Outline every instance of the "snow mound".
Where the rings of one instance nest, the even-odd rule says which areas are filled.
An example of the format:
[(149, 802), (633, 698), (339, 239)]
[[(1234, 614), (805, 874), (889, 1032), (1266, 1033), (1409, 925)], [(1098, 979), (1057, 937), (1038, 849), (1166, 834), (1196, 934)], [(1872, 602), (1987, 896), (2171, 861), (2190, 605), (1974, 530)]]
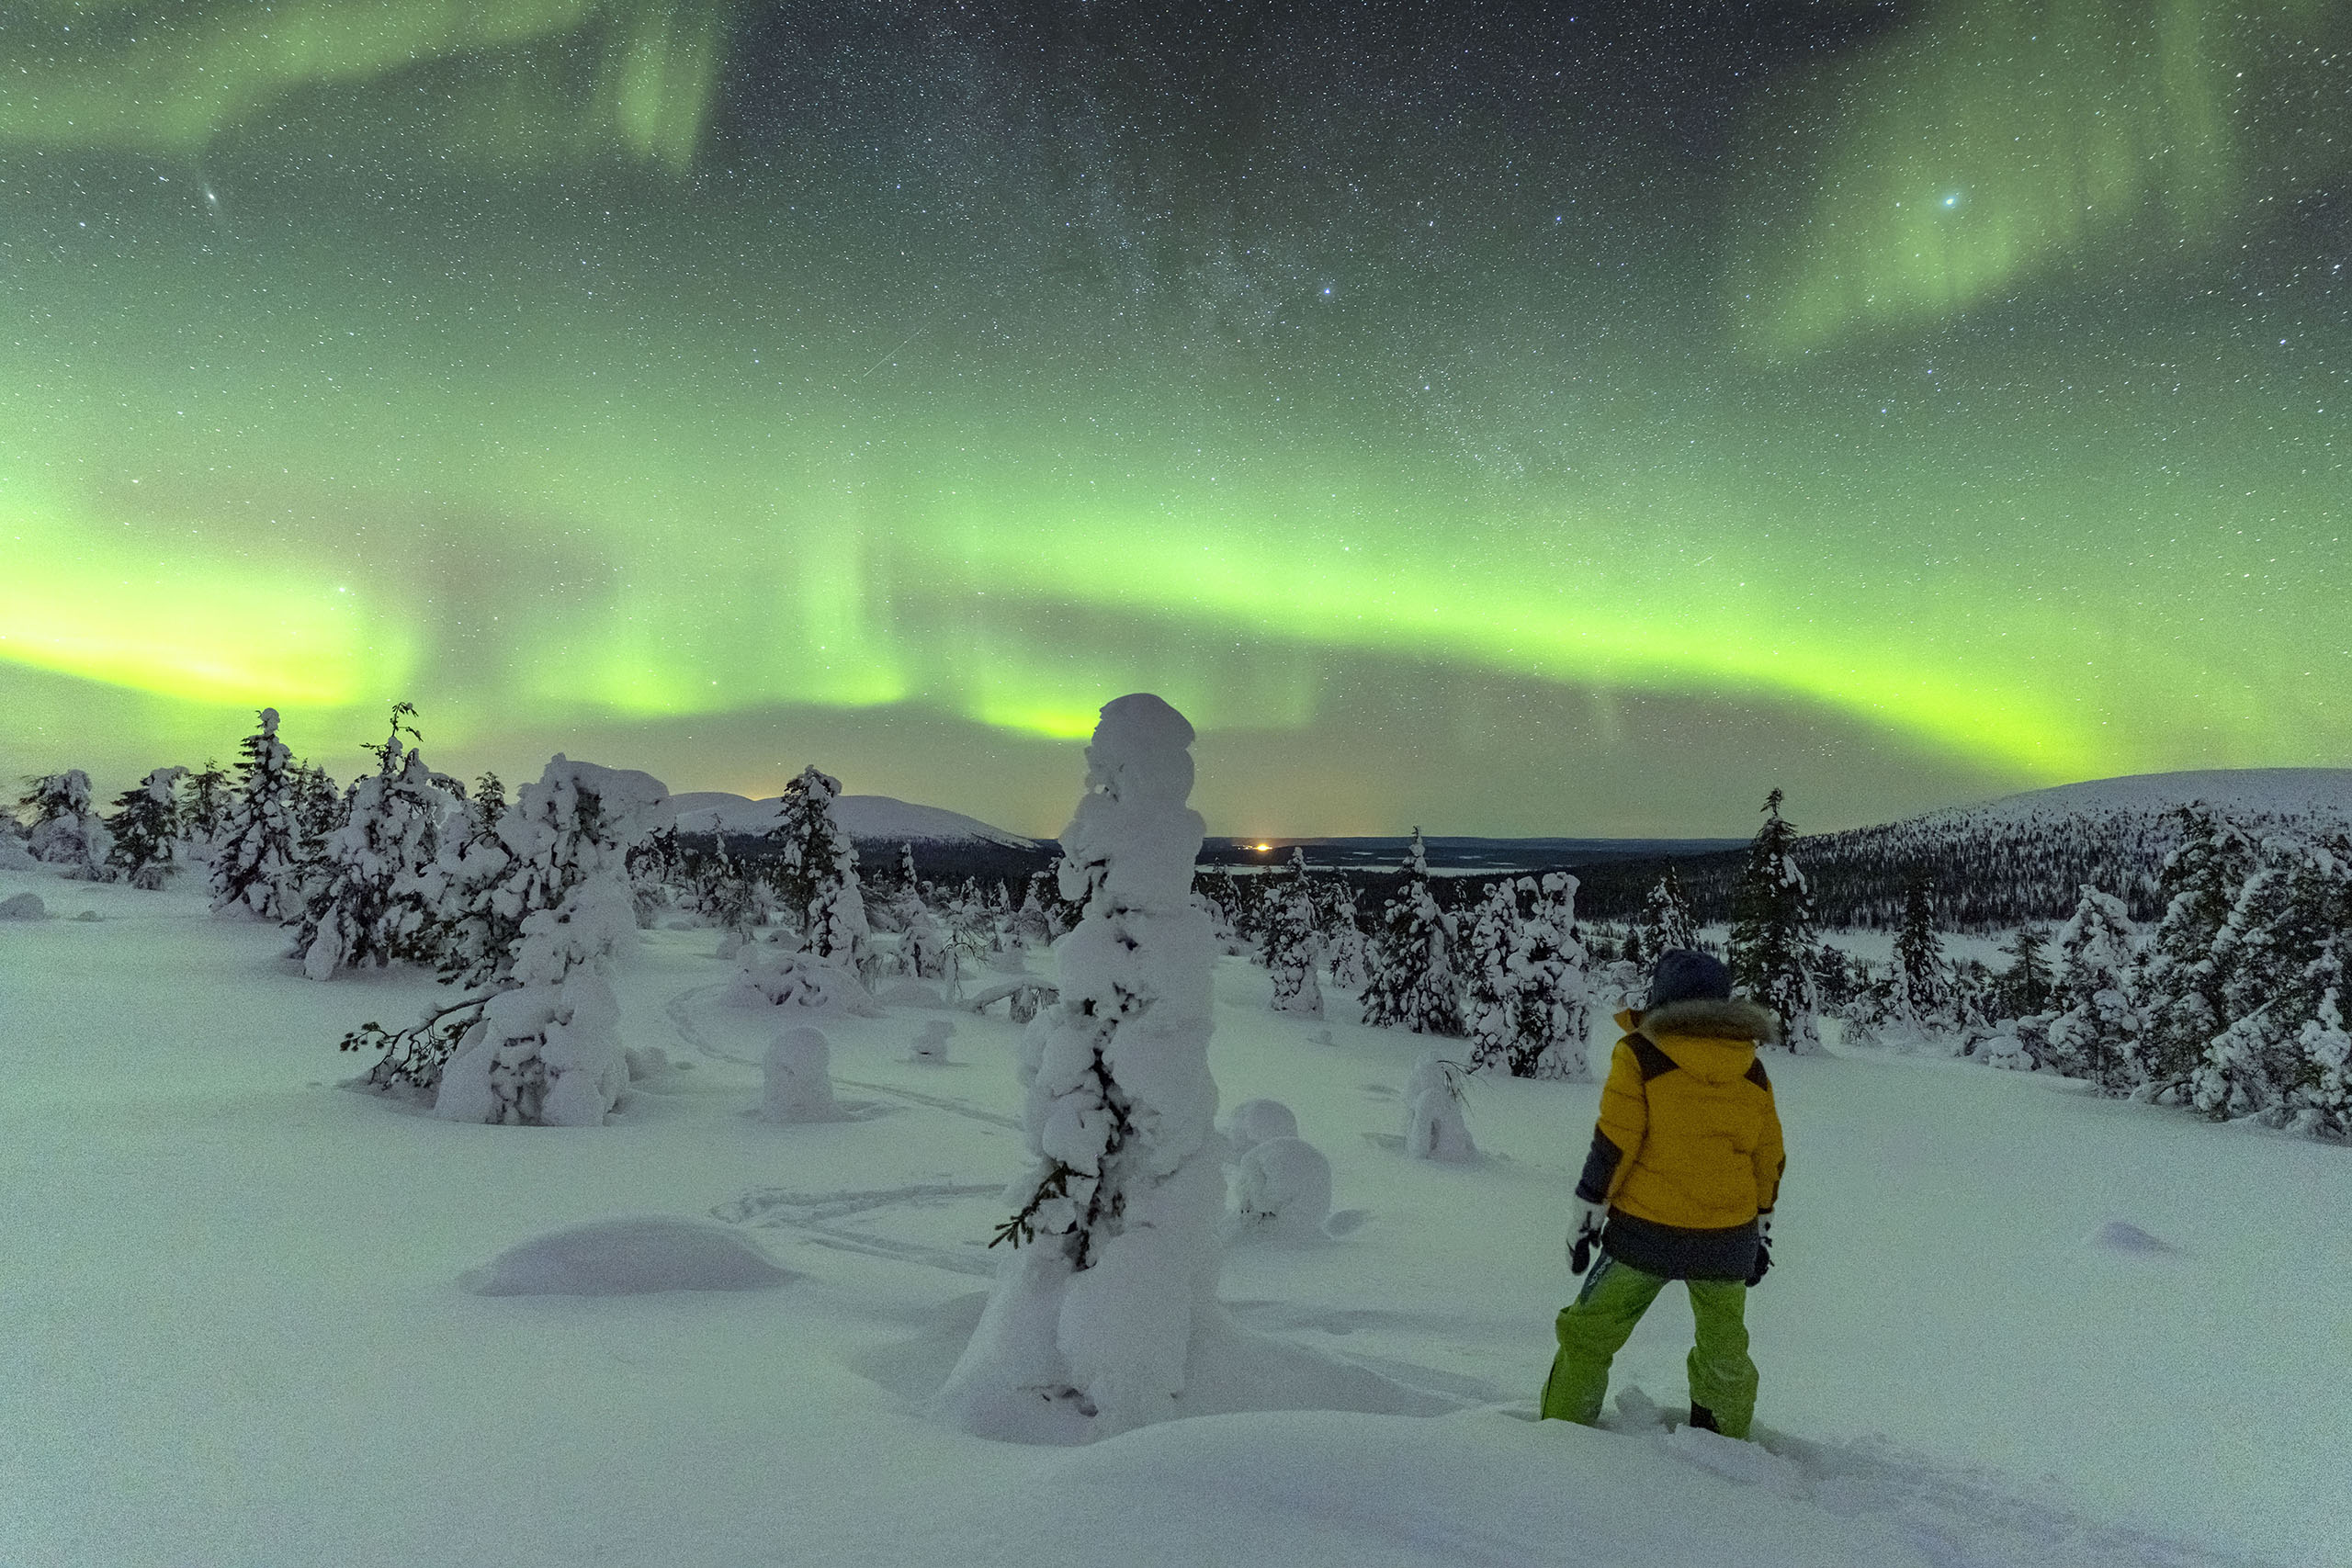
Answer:
[[(842, 795), (831, 801), (833, 818), (857, 841), (892, 844), (979, 841), (1024, 850), (1036, 849), (1035, 841), (956, 812), (877, 795)], [(727, 792), (691, 792), (672, 797), (678, 809), (677, 826), (680, 832), (760, 836), (777, 826), (780, 797), (754, 800)]]
[(16, 872), (30, 872), (39, 869), (41, 863), (32, 853), (24, 842), (7, 831), (0, 830), (0, 871)]
[(2137, 1226), (2120, 1220), (2110, 1220), (2101, 1225), (2085, 1239), (2085, 1247), (2098, 1250), (2141, 1256), (2158, 1256), (2174, 1254), (2178, 1250), (2170, 1244)]
[(668, 1216), (642, 1216), (597, 1221), (547, 1234), (511, 1247), (484, 1266), (459, 1276), (460, 1288), (478, 1295), (552, 1294), (602, 1296), (671, 1291), (731, 1291), (772, 1286), (796, 1277), (775, 1263), (753, 1238), (718, 1224)]
[(19, 893), (0, 902), (0, 919), (28, 920), (41, 920), (50, 918), (44, 903), (38, 895), (28, 891)]
[(1296, 1138), (1299, 1131), (1295, 1116), (1283, 1102), (1269, 1099), (1251, 1099), (1236, 1105), (1231, 1112), (1226, 1135), (1233, 1156), (1238, 1158), (1261, 1143), (1282, 1138)]

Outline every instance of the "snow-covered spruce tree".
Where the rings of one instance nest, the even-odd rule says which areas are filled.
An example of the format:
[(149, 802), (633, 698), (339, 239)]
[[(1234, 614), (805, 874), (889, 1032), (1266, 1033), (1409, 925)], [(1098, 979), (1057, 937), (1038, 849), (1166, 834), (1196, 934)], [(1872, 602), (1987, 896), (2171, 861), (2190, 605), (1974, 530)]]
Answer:
[[(2216, 942), (2213, 960), (2222, 973), (2225, 1027), (2209, 1043), (2190, 1084), (2197, 1107), (2216, 1118), (2256, 1117), (2273, 1125), (2301, 1124), (2306, 1131), (2327, 1131), (2342, 1110), (2322, 1085), (2334, 1069), (2332, 1034), (2341, 1029), (2352, 929), (2352, 844), (2315, 845), (2279, 836), (2262, 845), (2261, 863), (2247, 878)], [(2331, 1008), (2337, 1022), (2325, 1021)]]
[(1907, 886), (1904, 917), (1894, 942), (1887, 1007), (1891, 1021), (1920, 1037), (1947, 1032), (1958, 1026), (1951, 969), (1943, 955), (1936, 930), (1928, 879), (1916, 875)]
[(2210, 1043), (2226, 1026), (2225, 971), (2217, 962), (2216, 947), (2256, 860), (2256, 845), (2239, 829), (2195, 804), (2179, 809), (2180, 840), (2165, 858), (2157, 886), (2164, 911), (2142, 952), (2131, 988), (2144, 1022), (2143, 1032), (2130, 1046), (2139, 1093), (2163, 1103), (2183, 1100)]
[(176, 867), (181, 845), (181, 827), (176, 785), (187, 768), (175, 766), (152, 770), (140, 785), (120, 795), (106, 825), (113, 841), (106, 858), (108, 871), (143, 890), (159, 890)]
[(208, 759), (202, 769), (185, 771), (177, 784), (177, 818), (188, 858), (209, 862), (224, 828), (232, 797), (232, 775), (215, 761)]
[(1182, 1414), (1196, 1325), (1214, 1315), (1225, 1179), (1212, 1134), (1217, 1092), (1208, 1066), (1213, 937), (1191, 894), (1192, 870), (1204, 828), (1185, 802), (1193, 784), (1192, 726), (1159, 697), (1135, 694), (1107, 705), (1088, 750), (1087, 790), (1063, 835), (1062, 889), (1085, 908), (1082, 920), (1057, 948), (1061, 998), (1031, 1022), (1022, 1046), (1025, 1134), (1036, 1166), (1016, 1188), (1023, 1204), (996, 1237), (1014, 1247), (974, 1335), (937, 1400), (941, 1415), (961, 1429), (1001, 1438), (1071, 1441), (1108, 1436)]
[(1675, 949), (1696, 950), (1699, 941), (1697, 923), (1675, 867), (1670, 864), (1645, 897), (1637, 929), (1644, 952), (1653, 956)]
[(1574, 905), (1579, 880), (1566, 873), (1549, 873), (1534, 886), (1532, 905), (1517, 930), (1510, 960), (1513, 1032), (1508, 1060), (1511, 1075), (1542, 1079), (1581, 1081), (1590, 1077), (1587, 1043), (1592, 1010), (1589, 962), (1579, 937)]
[(1793, 1055), (1818, 1052), (1817, 1001), (1808, 962), (1818, 942), (1806, 884), (1792, 855), (1797, 831), (1780, 813), (1784, 793), (1774, 787), (1762, 808), (1767, 818), (1753, 840), (1735, 891), (1729, 956), (1735, 984), (1751, 999), (1779, 1014), (1782, 1024), (1782, 1042)]
[(1422, 838), (1417, 826), (1401, 874), (1398, 894), (1386, 904), (1369, 953), (1367, 979), (1363, 993), (1363, 1021), (1366, 1025), (1407, 1028), (1416, 1032), (1457, 1037), (1466, 1032), (1453, 956), (1453, 934), (1450, 919), (1441, 911), (1430, 888)]
[(443, 861), (443, 835), (463, 822), (463, 803), (403, 739), (417, 740), (412, 705), (397, 705), (387, 741), (372, 749), (378, 771), (352, 784), (338, 827), (326, 835), (306, 880), (306, 897), (291, 951), (309, 978), (324, 982), (344, 969), (383, 966), (397, 962), (427, 963), (435, 960), (450, 868)]
[(571, 761), (559, 753), (537, 783), (524, 787), (498, 823), (503, 868), (479, 895), (486, 908), (463, 924), (475, 957), (465, 970), (445, 966), (443, 976), (459, 981), (465, 993), (429, 1010), (420, 1024), (396, 1034), (372, 1023), (344, 1038), (344, 1049), (379, 1048), (384, 1053), (364, 1081), (380, 1089), (404, 1087), (434, 1097), (435, 1113), (456, 1120), (586, 1125), (599, 1120), (626, 1084), (626, 1066), (617, 1036), (617, 1010), (600, 968), (636, 937), (626, 852), (667, 819), (667, 790), (647, 774)]
[(66, 877), (103, 882), (107, 876), (106, 863), (112, 845), (108, 829), (93, 808), (90, 781), (85, 770), (74, 769), (57, 773), (27, 777), (27, 789), (17, 807), (30, 817), (28, 848), (37, 861), (58, 867)]
[(2074, 914), (2056, 935), (2048, 1036), (2049, 1066), (2089, 1080), (2108, 1093), (2125, 1093), (2135, 1084), (2134, 1054), (2143, 1025), (2129, 991), (2135, 957), (2136, 933), (2121, 900), (2086, 884)]
[(1463, 943), (1463, 976), (1465, 1016), (1471, 1043), (1471, 1070), (1508, 1066), (1510, 1046), (1517, 1035), (1513, 1004), (1516, 983), (1510, 965), (1521, 922), (1521, 884), (1504, 876), (1490, 883), (1470, 919)]
[(1294, 874), (1283, 877), (1271, 895), (1264, 949), (1266, 964), (1272, 976), (1272, 1006), (1273, 1010), (1309, 1017), (1322, 1017), (1323, 1000), (1317, 976), (1320, 945), (1303, 850), (1295, 851)]
[(260, 711), (258, 729), (243, 742), (235, 791), (208, 875), (211, 907), (216, 913), (234, 908), (273, 921), (285, 921), (298, 915), (303, 830), (296, 810), (291, 752), (277, 737), (278, 711), (270, 707)]
[(854, 841), (834, 818), (831, 805), (841, 793), (840, 782), (811, 765), (786, 785), (778, 806), (779, 823), (770, 836), (780, 851), (775, 880), (784, 914), (817, 959), (852, 968), (869, 934), (857, 871), (857, 855)]
[(1994, 998), (2004, 1017), (2021, 1018), (2041, 1014), (2048, 1003), (2052, 981), (2048, 953), (2049, 934), (2042, 927), (2029, 924), (2018, 929), (2002, 953), (2010, 959), (2009, 966), (1994, 978)]

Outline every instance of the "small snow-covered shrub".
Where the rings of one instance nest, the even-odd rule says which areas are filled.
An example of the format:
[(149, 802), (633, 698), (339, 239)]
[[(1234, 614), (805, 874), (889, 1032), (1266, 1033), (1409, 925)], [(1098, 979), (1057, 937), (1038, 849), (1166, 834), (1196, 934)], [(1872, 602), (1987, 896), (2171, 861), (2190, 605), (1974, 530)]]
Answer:
[(948, 1040), (956, 1033), (956, 1024), (946, 1020), (933, 1020), (926, 1022), (919, 1029), (910, 1047), (910, 1055), (915, 1060), (943, 1065), (949, 1060)]
[(1237, 1232), (1286, 1242), (1319, 1237), (1332, 1208), (1332, 1174), (1329, 1159), (1304, 1140), (1293, 1136), (1272, 1138), (1252, 1146), (1240, 1159), (1236, 1183)]
[(1282, 1102), (1269, 1099), (1254, 1099), (1238, 1103), (1230, 1113), (1227, 1134), (1231, 1152), (1238, 1157), (1259, 1144), (1277, 1138), (1296, 1138), (1299, 1131), (1295, 1114)]
[(763, 1060), (763, 1094), (761, 1116), (771, 1122), (787, 1123), (841, 1120), (841, 1111), (834, 1098), (830, 1073), (830, 1043), (825, 1035), (814, 1028), (797, 1024), (782, 1030), (772, 1043)]
[[(443, 1069), (435, 1103), (435, 1115), (452, 1121), (559, 1126), (598, 1126), (629, 1086), (628, 1067), (618, 1035), (619, 1008), (605, 979), (583, 967), (553, 983), (526, 984), (491, 997)], [(531, 918), (534, 922), (553, 919), (544, 911)]]
[(28, 891), (0, 900), (0, 919), (27, 920), (42, 920), (50, 918), (44, 903), (37, 894)]
[(786, 931), (772, 938), (745, 941), (739, 953), (737, 973), (724, 998), (729, 1005), (740, 1007), (786, 1007), (808, 1012), (866, 1014), (874, 1010), (871, 998), (847, 964), (818, 956)]
[(1455, 1163), (1474, 1161), (1478, 1154), (1467, 1126), (1464, 1110), (1465, 1076), (1459, 1065), (1429, 1053), (1420, 1058), (1408, 1082), (1404, 1097), (1407, 1110), (1405, 1127), (1406, 1152), (1414, 1157)]

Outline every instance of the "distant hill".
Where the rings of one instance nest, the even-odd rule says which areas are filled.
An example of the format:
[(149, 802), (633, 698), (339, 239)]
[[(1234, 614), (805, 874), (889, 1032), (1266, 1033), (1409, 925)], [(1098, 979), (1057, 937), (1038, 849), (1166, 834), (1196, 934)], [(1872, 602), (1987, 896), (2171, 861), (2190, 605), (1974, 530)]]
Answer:
[[(858, 843), (918, 844), (986, 843), (1025, 852), (1040, 851), (1038, 842), (958, 813), (878, 795), (843, 795), (833, 802), (834, 817)], [(681, 833), (700, 834), (719, 830), (750, 836), (763, 835), (775, 825), (780, 796), (757, 801), (726, 792), (696, 792), (674, 795)]]
[[(2066, 918), (2086, 884), (2120, 896), (2137, 919), (2155, 916), (2156, 882), (2165, 856), (2177, 842), (2179, 808), (2196, 802), (2257, 835), (2277, 832), (2320, 835), (2352, 832), (2352, 769), (2263, 769), (2136, 775), (2046, 788), (1876, 827), (1804, 837), (1794, 850), (1825, 925), (1886, 926), (1897, 923), (1908, 882), (1923, 873), (1929, 878), (1939, 919), (1950, 928), (1982, 930)], [(1633, 912), (1670, 858), (1703, 919), (1725, 919), (1743, 854), (1736, 851), (1695, 858), (1664, 857), (1600, 865), (1586, 874), (1578, 908), (1594, 919), (1617, 919)]]
[[(1745, 840), (1714, 839), (1643, 839), (1611, 840), (1554, 838), (1509, 839), (1424, 836), (1425, 855), (1432, 870), (1465, 875), (1550, 870), (1629, 858), (1684, 857), (1741, 845)], [(1209, 837), (1204, 843), (1200, 863), (1216, 865), (1289, 864), (1295, 847), (1304, 847), (1310, 868), (1393, 871), (1401, 864), (1411, 840), (1408, 837), (1290, 838), (1261, 840)]]

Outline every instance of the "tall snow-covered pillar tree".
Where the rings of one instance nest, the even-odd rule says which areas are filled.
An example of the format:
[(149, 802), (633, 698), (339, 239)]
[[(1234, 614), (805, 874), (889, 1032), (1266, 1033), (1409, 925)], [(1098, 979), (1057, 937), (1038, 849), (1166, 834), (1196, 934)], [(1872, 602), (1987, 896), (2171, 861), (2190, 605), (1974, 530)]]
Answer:
[(1191, 725), (1160, 697), (1138, 693), (1105, 705), (1087, 755), (1086, 792), (1063, 835), (1062, 891), (1084, 907), (1081, 921), (1057, 947), (1061, 998), (1031, 1023), (1022, 1047), (1025, 1134), (1036, 1164), (1014, 1189), (1023, 1206), (998, 1236), (1013, 1247), (974, 1336), (937, 1399), (941, 1416), (967, 1431), (1015, 1440), (1077, 1442), (1182, 1415), (1195, 1321), (1214, 1314), (1225, 1177), (1212, 1138), (1217, 1092), (1208, 1066), (1214, 933), (1189, 893), (1204, 821), (1185, 805), (1193, 779)]
[(1807, 886), (1792, 853), (1797, 831), (1781, 816), (1782, 791), (1771, 789), (1763, 810), (1767, 819), (1753, 840), (1735, 893), (1735, 919), (1728, 942), (1734, 982), (1753, 1000), (1779, 1014), (1782, 1023), (1782, 1042), (1793, 1055), (1818, 1052), (1817, 1001), (1809, 963), (1817, 941)]

